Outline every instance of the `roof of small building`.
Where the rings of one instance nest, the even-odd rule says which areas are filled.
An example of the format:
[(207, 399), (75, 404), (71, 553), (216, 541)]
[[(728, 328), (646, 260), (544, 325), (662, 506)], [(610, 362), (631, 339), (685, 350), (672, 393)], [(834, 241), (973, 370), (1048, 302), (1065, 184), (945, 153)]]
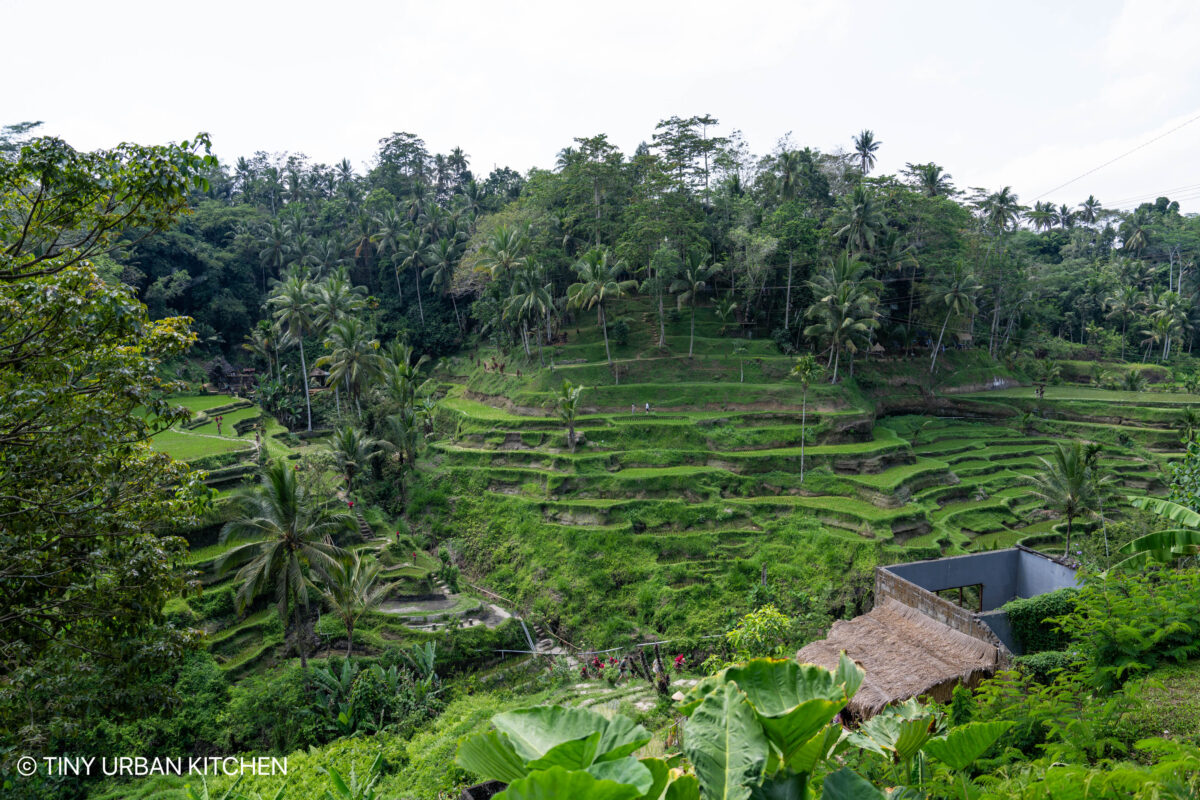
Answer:
[(842, 650), (865, 670), (865, 680), (848, 705), (848, 711), (859, 720), (869, 718), (891, 703), (922, 695), (930, 695), (942, 702), (948, 700), (953, 687), (960, 683), (970, 684), (996, 670), (1001, 656), (994, 645), (953, 629), (892, 598), (871, 611), (852, 620), (836, 621), (825, 639), (812, 642), (797, 653), (798, 661), (835, 669)]

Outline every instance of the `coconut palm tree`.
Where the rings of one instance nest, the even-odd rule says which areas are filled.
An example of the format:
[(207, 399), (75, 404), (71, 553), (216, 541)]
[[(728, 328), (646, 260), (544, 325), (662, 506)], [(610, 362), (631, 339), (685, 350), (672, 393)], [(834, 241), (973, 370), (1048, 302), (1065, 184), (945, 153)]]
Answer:
[(976, 282), (972, 273), (964, 262), (958, 261), (949, 272), (928, 288), (929, 302), (933, 305), (943, 307), (946, 313), (931, 359), (931, 375), (936, 369), (937, 359), (942, 346), (947, 325), (952, 317), (973, 314), (977, 311), (974, 297), (981, 288)]
[(272, 378), (277, 377), (279, 340), (277, 332), (269, 320), (260, 320), (247, 336), (242, 347), (266, 364), (268, 376)]
[(377, 339), (372, 338), (366, 324), (356, 317), (348, 317), (337, 321), (330, 327), (324, 346), (331, 351), (317, 359), (316, 366), (329, 369), (328, 382), (336, 386), (344, 384), (348, 393), (348, 400), (353, 402), (360, 418), (362, 414), (360, 398), (363, 390), (383, 369), (383, 362), (378, 352), (380, 346)]
[(575, 424), (579, 403), (584, 387), (572, 384), (565, 378), (555, 398), (556, 412), (567, 428), (567, 441), (571, 452), (575, 453), (576, 441)]
[(366, 465), (379, 456), (385, 450), (385, 443), (366, 434), (361, 429), (351, 425), (345, 425), (336, 429), (326, 444), (327, 451), (332, 455), (345, 482), (347, 491), (352, 490), (354, 479)]
[(397, 581), (383, 583), (379, 581), (379, 574), (383, 569), (376, 560), (366, 561), (358, 551), (353, 551), (348, 560), (336, 565), (316, 587), (329, 610), (346, 626), (346, 658), (351, 656), (354, 646), (354, 627), (363, 615), (377, 608), (396, 588)]
[(601, 248), (592, 248), (583, 254), (573, 267), (579, 280), (567, 288), (568, 305), (583, 309), (597, 308), (598, 322), (603, 332), (607, 360), (611, 369), (613, 364), (608, 339), (605, 308), (609, 300), (618, 299), (634, 292), (637, 286), (636, 280), (620, 280), (625, 270), (624, 261), (611, 262), (609, 250)]
[(312, 431), (311, 399), (309, 389), (309, 378), (304, 351), (303, 336), (312, 330), (314, 323), (313, 291), (310, 282), (298, 272), (293, 271), (277, 284), (267, 302), (273, 313), (274, 320), (288, 340), (296, 342), (300, 353), (302, 385), (305, 397), (308, 431)]
[(1051, 459), (1039, 458), (1042, 466), (1036, 474), (1024, 477), (1024, 483), (1030, 487), (1030, 493), (1041, 501), (1045, 507), (1058, 513), (1066, 519), (1067, 524), (1064, 555), (1069, 557), (1074, 520), (1095, 513), (1102, 487), (1111, 481), (1111, 476), (1104, 476), (1105, 480), (1099, 480), (1094, 476), (1086, 446), (1080, 440), (1066, 443), (1057, 443)]
[(529, 245), (528, 229), (520, 228), (510, 228), (502, 226), (492, 232), (480, 250), (475, 270), (488, 272), (495, 280), (507, 275), (524, 264)]
[(366, 561), (358, 551), (353, 551), (348, 561), (335, 565), (321, 582), (315, 585), (330, 611), (342, 621), (347, 631), (346, 658), (352, 657), (353, 635), (357, 620), (380, 605), (396, 587), (397, 582), (380, 583), (381, 566), (378, 561)]
[(452, 288), (455, 267), (461, 254), (461, 243), (457, 235), (440, 237), (435, 244), (428, 246), (423, 262), (428, 265), (421, 274), (430, 279), (432, 289), (436, 292), (444, 294), (450, 297), (457, 324), (461, 331), (463, 327)]
[[(223, 573), (235, 565), (241, 565), (234, 579), (238, 583), (237, 600), (242, 608), (261, 594), (271, 590), (281, 619), (295, 632), (300, 625), (300, 609), (307, 606), (306, 577), (326, 578), (346, 553), (333, 542), (334, 534), (353, 529), (353, 517), (330, 499), (315, 497), (301, 483), (296, 471), (285, 461), (277, 461), (262, 470), (259, 484), (236, 495), (232, 500), (233, 518), (221, 529), (220, 542), (250, 539), (230, 550), (217, 563), (218, 572)], [(302, 667), (307, 667), (307, 651), (301, 635), (297, 641)]]
[(843, 200), (842, 204), (835, 212), (832, 219), (832, 224), (837, 227), (836, 235), (845, 239), (846, 247), (856, 253), (868, 253), (874, 249), (876, 239), (886, 226), (886, 221), (875, 200), (866, 187), (859, 183)]
[[(387, 208), (374, 218), (374, 227), (370, 237), (370, 242), (374, 245), (376, 253), (381, 256), (391, 255), (395, 256), (411, 229), (411, 225), (396, 208)], [(400, 259), (394, 257), (392, 265), (399, 299), (403, 298), (400, 276)]]
[(873, 168), (876, 162), (875, 154), (883, 142), (876, 140), (872, 130), (865, 129), (858, 135), (853, 137), (855, 153), (858, 159), (861, 172), (864, 176)]
[(1119, 288), (1117, 292), (1105, 299), (1105, 305), (1108, 311), (1106, 319), (1120, 318), (1122, 324), (1121, 333), (1122, 344), (1121, 355), (1121, 360), (1124, 360), (1127, 340), (1127, 326), (1129, 319), (1141, 305), (1141, 296), (1137, 288), (1131, 285), (1126, 285)]
[(795, 378), (800, 382), (802, 389), (802, 412), (800, 454), (800, 481), (803, 482), (805, 469), (806, 415), (806, 406), (807, 392), (811, 383), (819, 377), (821, 368), (813, 354), (807, 354), (798, 357), (790, 372), (791, 377)]
[(398, 260), (396, 267), (398, 276), (400, 270), (413, 269), (415, 276), (419, 314), (423, 326), (425, 321), (420, 283), (424, 260), (429, 243), (429, 239), (425, 231), (411, 227), (407, 234), (399, 240), (395, 256)]
[(813, 322), (804, 329), (804, 335), (826, 345), (829, 353), (826, 367), (832, 370), (831, 384), (836, 382), (840, 366), (841, 353), (847, 352), (852, 358), (878, 324), (876, 309), (878, 282), (867, 277), (868, 267), (844, 251), (808, 283), (815, 301), (806, 311), (806, 316)]
[(544, 273), (537, 265), (529, 265), (515, 274), (511, 286), (511, 293), (504, 305), (502, 316), (506, 320), (511, 318), (519, 323), (526, 356), (530, 356), (528, 337), (528, 323), (532, 319), (538, 347), (540, 361), (544, 365), (541, 330), (537, 321), (538, 315), (548, 315), (554, 304), (552, 293), (553, 284), (545, 281)]
[(314, 317), (315, 329), (325, 331), (336, 322), (364, 308), (367, 304), (365, 288), (352, 285), (344, 267), (338, 267), (325, 280), (314, 286)]
[(691, 314), (689, 349), (688, 357), (693, 357), (694, 347), (695, 315), (699, 296), (708, 289), (708, 284), (720, 270), (719, 265), (707, 263), (707, 256), (702, 250), (694, 249), (688, 252), (680, 273), (671, 283), (669, 291), (677, 296), (677, 307), (690, 306)]
[(943, 168), (935, 163), (914, 164), (910, 162), (906, 164), (904, 172), (922, 193), (928, 197), (949, 196), (955, 193), (951, 175), (944, 172)]
[(267, 228), (263, 231), (258, 254), (262, 269), (263, 291), (266, 292), (268, 280), (267, 273), (268, 266), (277, 274), (281, 272), (286, 261), (287, 251), (287, 237), (280, 219), (271, 219)]
[(1087, 199), (1079, 206), (1078, 218), (1085, 224), (1090, 226), (1095, 224), (1103, 212), (1101, 204), (1093, 195), (1089, 195)]

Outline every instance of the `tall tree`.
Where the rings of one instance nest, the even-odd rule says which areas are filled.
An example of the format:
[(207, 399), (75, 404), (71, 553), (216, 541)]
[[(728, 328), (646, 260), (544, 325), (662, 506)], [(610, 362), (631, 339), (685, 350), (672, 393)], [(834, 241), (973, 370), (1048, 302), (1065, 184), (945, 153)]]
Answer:
[(812, 382), (819, 377), (821, 368), (812, 354), (807, 354), (798, 357), (790, 372), (791, 376), (799, 381), (802, 389), (802, 413), (800, 451), (800, 482), (803, 483), (805, 468), (805, 445), (807, 437), (806, 428), (806, 409), (807, 393)]
[(239, 565), (235, 579), (239, 586), (236, 599), (243, 607), (264, 592), (272, 591), (280, 617), (296, 635), (296, 643), (303, 667), (307, 668), (307, 648), (301, 626), (300, 610), (308, 605), (306, 582), (312, 574), (324, 579), (336, 568), (345, 551), (333, 543), (334, 534), (353, 528), (353, 518), (328, 498), (317, 497), (301, 483), (297, 471), (284, 461), (277, 461), (262, 470), (259, 485), (236, 495), (233, 501), (234, 516), (221, 530), (221, 542), (249, 539), (228, 551), (217, 564), (219, 573)]
[(873, 132), (865, 128), (859, 135), (853, 137), (855, 154), (858, 159), (861, 172), (864, 176), (869, 173), (876, 163), (876, 153), (882, 143), (876, 139)]
[(274, 289), (268, 301), (268, 306), (272, 309), (276, 323), (289, 340), (295, 342), (300, 352), (303, 391), (305, 396), (307, 419), (307, 430), (312, 431), (312, 419), (310, 389), (310, 382), (304, 350), (303, 338), (314, 326), (314, 301), (312, 287), (308, 280), (299, 273), (292, 271)]
[(316, 584), (329, 610), (344, 623), (347, 633), (346, 658), (350, 658), (353, 651), (353, 636), (357, 621), (365, 614), (377, 608), (395, 589), (398, 582), (385, 583), (380, 580), (382, 567), (377, 560), (366, 561), (359, 551), (352, 551), (347, 560), (333, 564), (321, 581)]
[(584, 387), (572, 384), (564, 378), (562, 385), (555, 397), (556, 412), (567, 428), (567, 442), (571, 453), (575, 453), (576, 443), (575, 423), (580, 400)]
[(927, 288), (929, 301), (934, 307), (945, 310), (945, 316), (931, 356), (930, 374), (935, 373), (937, 360), (942, 347), (945, 332), (951, 318), (975, 313), (977, 309), (974, 298), (980, 287), (966, 263), (959, 261), (952, 266), (949, 272), (941, 276)]
[(687, 255), (680, 273), (670, 286), (670, 291), (677, 296), (677, 305), (680, 309), (685, 305), (690, 306), (691, 314), (689, 348), (688, 357), (692, 358), (694, 350), (695, 318), (696, 308), (701, 294), (708, 290), (709, 283), (720, 270), (719, 265), (708, 263), (707, 254), (699, 250), (690, 250)]
[(1024, 478), (1025, 483), (1030, 487), (1030, 493), (1041, 501), (1048, 508), (1057, 512), (1067, 519), (1067, 527), (1063, 556), (1069, 556), (1074, 519), (1094, 513), (1098, 502), (1098, 488), (1106, 481), (1098, 481), (1092, 472), (1086, 446), (1078, 440), (1066, 443), (1057, 443), (1050, 459), (1038, 458), (1043, 467), (1035, 474)]
[(625, 264), (620, 261), (613, 262), (607, 249), (593, 248), (585, 253), (573, 266), (579, 281), (568, 286), (567, 295), (569, 305), (583, 309), (597, 308), (598, 323), (603, 331), (607, 361), (611, 369), (613, 365), (607, 330), (606, 306), (609, 301), (623, 297), (636, 291), (637, 281), (621, 278), (625, 271)]

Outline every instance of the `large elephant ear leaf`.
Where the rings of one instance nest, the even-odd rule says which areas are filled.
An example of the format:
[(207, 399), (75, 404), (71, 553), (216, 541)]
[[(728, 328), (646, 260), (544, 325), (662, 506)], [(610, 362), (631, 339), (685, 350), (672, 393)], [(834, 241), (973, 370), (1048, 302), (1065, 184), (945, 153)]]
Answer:
[(595, 762), (601, 736), (598, 731), (579, 739), (570, 740), (554, 746), (541, 757), (531, 761), (527, 765), (530, 772), (558, 766), (570, 770), (585, 769)]
[(858, 666), (853, 660), (848, 657), (847, 653), (843, 650), (840, 654), (838, 667), (835, 671), (835, 680), (843, 686), (847, 700), (854, 696), (865, 678), (865, 671)]
[(637, 788), (631, 785), (600, 779), (583, 770), (566, 770), (560, 766), (546, 770), (535, 772), (519, 780), (510, 783), (506, 790), (495, 796), (497, 800), (562, 800), (567, 797), (576, 800), (637, 800), (640, 794)]
[(930, 718), (905, 720), (900, 723), (898, 735), (893, 745), (894, 750), (900, 759), (907, 760), (915, 756), (929, 741), (934, 727), (934, 720)]
[(638, 791), (637, 795), (639, 799), (647, 793), (655, 783), (654, 776), (648, 767), (634, 758), (626, 758), (596, 763), (586, 770), (596, 778), (634, 786)]
[(455, 762), (462, 768), (486, 780), (495, 780), (510, 783), (526, 776), (528, 771), (523, 760), (514, 750), (505, 734), (490, 731), (470, 736), (458, 746)]
[(981, 756), (1010, 728), (1012, 723), (1007, 721), (996, 721), (992, 722), (973, 722), (950, 730), (945, 736), (931, 739), (926, 744), (924, 748), (925, 752), (950, 766), (954, 770), (959, 771), (965, 769)]
[(645, 791), (639, 800), (662, 800), (667, 788), (671, 781), (671, 768), (664, 760), (655, 758), (643, 758), (639, 762), (648, 769), (652, 777), (652, 783), (649, 789)]
[[(620, 724), (615, 727), (613, 733), (606, 739), (610, 726), (609, 720), (598, 713), (585, 709), (556, 706), (544, 706), (517, 710), (496, 715), (492, 721), (497, 730), (507, 735), (515, 751), (527, 762), (537, 761), (545, 756), (553, 749), (567, 742), (586, 739), (594, 733), (599, 733), (599, 742), (593, 756), (597, 757), (605, 753), (604, 746), (623, 748), (635, 741), (641, 741), (623, 755), (644, 744), (651, 736), (640, 726)], [(580, 767), (590, 765), (590, 761)]]
[(695, 686), (691, 687), (680, 702), (677, 710), (684, 716), (690, 716), (695, 709), (706, 697), (725, 683), (724, 671), (716, 675), (708, 676), (700, 680)]
[(842, 709), (847, 700), (843, 686), (835, 682), (835, 674), (819, 666), (798, 664), (791, 660), (756, 659), (740, 667), (730, 668), (726, 673), (726, 679), (737, 684), (746, 695), (769, 739), (778, 749), (786, 763)]
[(827, 776), (824, 781), (822, 800), (886, 800), (886, 795), (880, 790), (848, 768), (844, 768)]
[(673, 779), (667, 788), (664, 800), (700, 800), (700, 792), (698, 778), (693, 775), (682, 775)]
[(749, 786), (760, 783), (766, 765), (769, 745), (754, 710), (736, 684), (727, 682), (723, 687), (711, 693), (696, 707), (685, 727), (684, 750), (694, 767), (703, 800), (744, 800), (749, 797)]
[(795, 751), (790, 759), (786, 761), (787, 767), (794, 772), (811, 774), (817, 764), (826, 760), (837, 750), (838, 745), (846, 739), (847, 734), (840, 724), (832, 723), (827, 725)]
[(651, 740), (652, 736), (644, 727), (621, 715), (616, 715), (606, 721), (606, 726), (601, 732), (601, 737), (598, 746), (596, 760), (601, 762), (623, 758), (633, 753)]

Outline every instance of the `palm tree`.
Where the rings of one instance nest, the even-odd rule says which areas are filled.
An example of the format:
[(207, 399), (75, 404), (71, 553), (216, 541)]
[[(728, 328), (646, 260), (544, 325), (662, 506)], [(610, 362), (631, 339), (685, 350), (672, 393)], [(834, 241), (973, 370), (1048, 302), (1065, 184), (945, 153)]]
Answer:
[(379, 343), (377, 339), (372, 338), (365, 324), (358, 317), (347, 317), (336, 322), (331, 326), (324, 344), (331, 351), (317, 360), (316, 366), (329, 368), (328, 381), (334, 385), (345, 384), (349, 397), (354, 403), (360, 419), (362, 415), (360, 398), (363, 389), (368, 382), (382, 371), (383, 363), (378, 353)]
[(876, 309), (878, 282), (867, 278), (868, 267), (844, 251), (809, 283), (815, 300), (805, 313), (814, 322), (804, 329), (804, 336), (826, 343), (829, 355), (826, 367), (832, 368), (831, 384), (837, 382), (841, 352), (847, 352), (853, 356), (878, 324)]
[(597, 308), (598, 322), (603, 332), (607, 359), (610, 369), (613, 365), (608, 339), (605, 308), (609, 299), (618, 299), (634, 292), (637, 285), (636, 280), (619, 280), (626, 267), (622, 261), (610, 262), (609, 250), (600, 248), (592, 248), (581, 256), (573, 267), (580, 281), (569, 286), (567, 290), (569, 306), (586, 309)]
[(381, 565), (376, 561), (365, 561), (359, 552), (353, 551), (348, 562), (336, 564), (318, 587), (322, 597), (332, 613), (343, 621), (347, 632), (346, 658), (350, 658), (352, 653), (354, 629), (357, 621), (364, 614), (377, 608), (396, 587), (397, 582), (380, 584)]
[(1087, 447), (1078, 440), (1067, 443), (1057, 443), (1052, 459), (1038, 458), (1043, 467), (1034, 475), (1024, 477), (1024, 481), (1030, 488), (1030, 493), (1041, 501), (1045, 506), (1066, 518), (1067, 524), (1064, 555), (1069, 557), (1073, 525), (1075, 519), (1095, 512), (1102, 486), (1111, 481), (1111, 476), (1105, 476), (1105, 480), (1097, 480), (1089, 463)]
[[(329, 500), (313, 497), (300, 482), (296, 471), (286, 462), (278, 461), (262, 470), (260, 484), (233, 497), (234, 516), (221, 530), (220, 541), (252, 539), (231, 549), (218, 561), (218, 571), (223, 573), (233, 565), (241, 564), (235, 579), (238, 584), (237, 600), (241, 608), (268, 589), (274, 592), (276, 605), (281, 618), (287, 622), (291, 611), (290, 627), (295, 631), (300, 621), (300, 609), (307, 606), (306, 572), (323, 578), (336, 568), (345, 551), (333, 543), (333, 534), (353, 528), (353, 517)], [(307, 654), (302, 635), (297, 641), (302, 667), (307, 667)]]
[(461, 244), (457, 236), (439, 238), (436, 243), (427, 248), (425, 261), (428, 265), (421, 274), (430, 279), (432, 290), (450, 296), (456, 320), (461, 330), (463, 326), (452, 289), (454, 270), (461, 253)]
[(1100, 202), (1093, 195), (1089, 195), (1088, 197), (1079, 207), (1078, 217), (1084, 223), (1089, 226), (1095, 224), (1103, 211)]
[(806, 404), (807, 392), (812, 381), (819, 377), (821, 368), (813, 354), (806, 354), (797, 358), (797, 359), (789, 374), (800, 381), (802, 389), (802, 415), (800, 453), (800, 480), (801, 484), (804, 478), (805, 464), (806, 421)]
[(929, 197), (948, 196), (955, 193), (951, 175), (944, 172), (943, 168), (935, 163), (918, 164), (907, 163), (904, 171), (921, 191), (925, 195)]
[(355, 426), (345, 425), (336, 429), (325, 446), (338, 464), (338, 468), (345, 480), (347, 492), (352, 489), (354, 478), (361, 472), (362, 468), (380, 455), (385, 447), (383, 442), (368, 435)]
[(262, 269), (263, 291), (267, 291), (267, 267), (272, 268), (277, 274), (281, 271), (286, 260), (287, 246), (287, 236), (279, 219), (272, 219), (263, 234), (258, 255)]
[[(410, 230), (410, 225), (396, 209), (388, 208), (375, 218), (374, 232), (370, 235), (370, 241), (375, 247), (376, 252), (380, 255), (396, 255)], [(399, 299), (403, 299), (402, 288), (400, 277), (401, 265), (397, 262), (392, 265)]]
[(855, 153), (859, 161), (861, 173), (865, 176), (874, 166), (876, 162), (875, 154), (883, 142), (876, 140), (871, 130), (865, 129), (858, 135), (853, 137)]
[(691, 307), (691, 321), (688, 358), (693, 357), (696, 307), (700, 294), (708, 290), (708, 282), (721, 270), (718, 264), (707, 264), (707, 255), (702, 251), (693, 248), (687, 255), (681, 273), (671, 283), (669, 291), (677, 295), (677, 307), (682, 308), (685, 304)]
[(242, 346), (246, 350), (264, 362), (267, 366), (268, 377), (274, 378), (277, 376), (279, 343), (277, 333), (269, 320), (260, 320), (247, 336)]
[(344, 267), (339, 267), (323, 281), (314, 287), (314, 321), (316, 330), (325, 330), (341, 319), (364, 308), (367, 304), (364, 287), (352, 285)]
[(1035, 202), (1034, 208), (1025, 213), (1025, 217), (1031, 224), (1034, 230), (1048, 230), (1053, 227), (1055, 220), (1055, 213), (1053, 207), (1049, 202)]
[(1075, 217), (1074, 213), (1067, 204), (1059, 205), (1058, 211), (1054, 212), (1055, 221), (1064, 231), (1074, 226)]
[[(503, 319), (515, 318), (519, 323), (526, 356), (530, 356), (528, 337), (528, 322), (540, 315), (548, 315), (554, 304), (552, 293), (553, 283), (542, 281), (546, 278), (539, 267), (533, 265), (516, 272), (511, 287), (511, 294), (505, 303), (502, 315)], [(534, 328), (538, 346), (540, 360), (543, 365), (541, 327), (535, 320)]]
[(505, 276), (523, 264), (529, 245), (528, 230), (500, 226), (490, 235), (480, 250), (476, 265), (476, 270), (488, 272), (494, 280)]
[(975, 281), (974, 276), (964, 262), (959, 261), (954, 265), (949, 273), (943, 276), (940, 281), (929, 287), (930, 303), (946, 308), (946, 315), (932, 354), (930, 374), (934, 373), (938, 356), (941, 349), (945, 331), (952, 316), (962, 316), (975, 313), (976, 309), (974, 297), (981, 288)]
[(567, 427), (567, 440), (571, 453), (575, 452), (576, 443), (575, 422), (580, 398), (584, 387), (571, 384), (568, 380), (564, 379), (563, 383), (555, 397), (557, 414)]
[(844, 198), (841, 206), (835, 212), (831, 223), (837, 227), (836, 236), (845, 238), (847, 248), (858, 253), (867, 253), (874, 249), (876, 236), (884, 229), (886, 222), (873, 197), (866, 187), (861, 184), (855, 186), (852, 192)]
[(1127, 325), (1130, 317), (1141, 305), (1141, 296), (1137, 288), (1131, 285), (1124, 285), (1114, 294), (1105, 299), (1105, 304), (1108, 309), (1106, 319), (1120, 318), (1122, 323), (1121, 334), (1122, 341), (1121, 360), (1124, 361), (1127, 338)]
[(977, 208), (980, 214), (984, 227), (998, 235), (1015, 228), (1024, 208), (1019, 204), (1017, 195), (1013, 193), (1011, 187), (1005, 186), (1000, 190), (985, 197), (977, 203)]
[(420, 285), (422, 268), (429, 240), (427, 234), (421, 230), (413, 228), (400, 240), (397, 250), (397, 257), (399, 261), (397, 267), (397, 277), (400, 270), (413, 269), (415, 276), (419, 313), (422, 325), (425, 323)]
[(303, 344), (303, 336), (312, 329), (314, 322), (313, 294), (311, 285), (306, 278), (296, 272), (290, 272), (284, 280), (277, 284), (267, 302), (272, 309), (275, 321), (287, 338), (296, 342), (299, 349), (302, 372), (302, 386), (304, 391), (307, 416), (307, 430), (312, 431), (311, 397), (309, 391), (309, 379)]

